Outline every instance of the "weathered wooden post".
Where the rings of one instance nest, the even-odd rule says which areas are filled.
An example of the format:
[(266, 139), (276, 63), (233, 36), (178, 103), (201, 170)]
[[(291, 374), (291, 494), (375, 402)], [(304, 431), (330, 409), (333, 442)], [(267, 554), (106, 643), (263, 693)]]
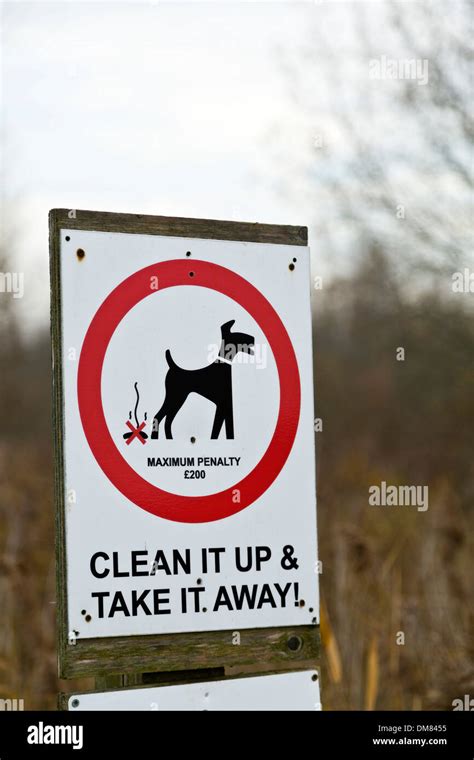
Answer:
[[(309, 256), (306, 227), (297, 227), (55, 209), (50, 212), (50, 231), (56, 480), (58, 625), (59, 669), (61, 678), (96, 677), (97, 693), (61, 696), (63, 708), (205, 709), (211, 694), (213, 709), (318, 707), (319, 617)], [(194, 684), (188, 700), (177, 688), (182, 683)]]

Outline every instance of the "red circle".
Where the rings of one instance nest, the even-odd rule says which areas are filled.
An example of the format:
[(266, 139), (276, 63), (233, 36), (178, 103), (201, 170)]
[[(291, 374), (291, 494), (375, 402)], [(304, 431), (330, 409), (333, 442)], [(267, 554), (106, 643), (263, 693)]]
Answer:
[[(293, 445), (298, 425), (300, 410), (300, 380), (296, 356), (288, 334), (279, 316), (265, 297), (245, 279), (228, 269), (214, 263), (192, 260), (193, 277), (189, 277), (190, 261), (172, 260), (151, 265), (131, 275), (116, 287), (97, 310), (84, 339), (78, 367), (78, 404), (84, 432), (95, 459), (112, 484), (128, 499), (146, 511), (169, 520), (188, 523), (209, 522), (227, 517), (240, 511), (251, 504), (270, 487), (285, 463)], [(280, 406), (275, 430), (266, 452), (252, 471), (237, 484), (220, 492), (203, 496), (184, 496), (162, 490), (142, 478), (126, 461), (114, 443), (107, 426), (102, 403), (101, 382), (104, 359), (110, 341), (119, 323), (135, 305), (146, 297), (170, 287), (190, 285), (204, 287), (218, 291), (240, 304), (260, 326), (271, 346), (277, 366), (280, 388)], [(158, 289), (152, 287), (157, 277)]]

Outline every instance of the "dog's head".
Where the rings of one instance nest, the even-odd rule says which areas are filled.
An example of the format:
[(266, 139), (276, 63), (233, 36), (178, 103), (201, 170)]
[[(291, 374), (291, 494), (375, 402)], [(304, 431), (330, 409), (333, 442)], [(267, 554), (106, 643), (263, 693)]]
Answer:
[(240, 332), (233, 332), (230, 328), (235, 324), (235, 320), (231, 320), (221, 326), (221, 333), (224, 344), (225, 359), (232, 361), (239, 352), (253, 355), (255, 342), (254, 337), (248, 334)]

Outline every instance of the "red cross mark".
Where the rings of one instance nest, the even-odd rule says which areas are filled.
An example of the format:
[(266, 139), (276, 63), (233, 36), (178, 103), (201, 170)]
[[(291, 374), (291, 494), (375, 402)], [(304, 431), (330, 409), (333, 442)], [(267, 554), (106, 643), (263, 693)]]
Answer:
[(142, 437), (141, 432), (145, 426), (147, 422), (142, 422), (137, 428), (133, 427), (133, 426), (129, 420), (127, 419), (126, 424), (131, 431), (132, 431), (126, 441), (127, 446), (132, 442), (135, 437), (144, 445), (147, 441)]

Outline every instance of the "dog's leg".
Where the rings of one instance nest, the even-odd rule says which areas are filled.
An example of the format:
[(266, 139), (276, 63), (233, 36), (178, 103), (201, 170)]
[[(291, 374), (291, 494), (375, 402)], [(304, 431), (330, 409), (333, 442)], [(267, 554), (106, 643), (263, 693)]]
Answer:
[(160, 409), (153, 419), (152, 428), (151, 439), (155, 439), (155, 440), (159, 438), (159, 426), (163, 418), (165, 417), (166, 413), (165, 404), (166, 406), (166, 399), (165, 401)]
[(173, 439), (171, 426), (176, 415), (184, 403), (187, 396), (183, 397), (178, 400), (174, 399), (173, 401), (169, 403), (166, 409), (165, 430), (165, 435), (167, 439)]
[(234, 439), (234, 427), (232, 411), (225, 419), (226, 438), (229, 439)]
[(225, 416), (225, 421), (226, 439), (234, 439), (234, 427), (233, 412), (232, 395), (226, 405)]
[(211, 439), (218, 439), (220, 431), (224, 422), (224, 415), (222, 412), (221, 406), (217, 404), (211, 435)]

